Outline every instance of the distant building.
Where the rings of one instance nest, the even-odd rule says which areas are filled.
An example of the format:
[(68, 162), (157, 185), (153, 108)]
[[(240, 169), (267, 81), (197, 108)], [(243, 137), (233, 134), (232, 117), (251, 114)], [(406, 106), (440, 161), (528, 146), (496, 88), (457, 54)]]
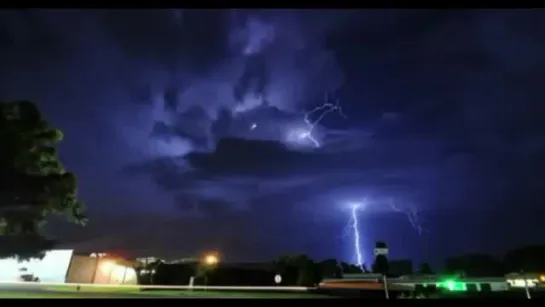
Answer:
[(119, 257), (111, 256), (106, 253), (93, 253), (89, 254), (73, 254), (66, 275), (65, 282), (70, 283), (82, 283), (105, 284), (137, 284), (137, 277), (133, 262), (128, 261)]
[(507, 282), (511, 288), (545, 288), (545, 274), (541, 273), (511, 273), (506, 275)]
[(8, 282), (21, 281), (34, 281), (52, 283), (83, 283), (106, 284), (137, 284), (137, 277), (132, 263), (117, 257), (112, 257), (105, 253), (76, 253), (72, 250), (52, 250), (47, 252), (42, 259), (33, 259), (21, 262), (14, 258), (0, 259), (0, 281)]
[[(451, 291), (463, 291), (484, 292), (507, 291), (509, 288), (509, 282), (504, 278), (491, 277), (485, 278), (458, 278), (436, 275), (408, 275), (395, 278), (388, 278), (387, 281), (389, 290), (412, 290), (419, 291), (425, 289), (435, 289), (439, 288)], [(383, 289), (383, 281), (380, 274), (346, 274), (340, 279), (325, 279), (320, 283), (320, 287), (325, 288), (346, 288), (368, 290), (377, 289), (375, 290)]]
[(410, 286), (417, 290), (424, 288), (439, 288), (455, 292), (463, 292), (467, 291), (472, 292), (485, 292), (508, 291), (509, 286), (505, 278), (501, 277), (476, 277), (478, 278), (466, 277), (460, 278), (444, 276), (427, 275), (421, 276), (415, 275), (413, 276), (405, 276), (392, 280), (392, 283), (403, 285)]

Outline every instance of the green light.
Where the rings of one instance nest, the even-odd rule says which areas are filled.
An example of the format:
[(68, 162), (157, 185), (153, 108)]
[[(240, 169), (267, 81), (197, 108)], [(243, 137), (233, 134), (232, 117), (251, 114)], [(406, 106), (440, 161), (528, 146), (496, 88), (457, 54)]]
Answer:
[(439, 288), (445, 288), (449, 290), (450, 291), (467, 291), (467, 288), (465, 283), (463, 282), (459, 282), (451, 280), (445, 280), (447, 281), (440, 282), (435, 285)]

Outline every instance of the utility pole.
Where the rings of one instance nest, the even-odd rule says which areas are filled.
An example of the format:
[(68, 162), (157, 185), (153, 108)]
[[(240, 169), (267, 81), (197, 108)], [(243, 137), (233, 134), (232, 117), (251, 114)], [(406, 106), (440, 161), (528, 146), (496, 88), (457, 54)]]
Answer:
[(389, 293), (387, 281), (387, 276), (385, 273), (383, 276), (383, 280), (385, 296), (386, 299), (389, 299)]
[(521, 273), (521, 274), (524, 281), (524, 285), (526, 297), (528, 299), (532, 299), (531, 294), (529, 289), (528, 280), (526, 275), (523, 270)]
[(389, 299), (389, 294), (387, 276), (389, 269), (389, 265), (387, 257), (388, 253), (388, 249), (386, 243), (382, 242), (376, 242), (374, 251), (375, 259), (374, 269), (375, 273), (379, 273), (382, 274), (382, 278), (385, 297), (387, 299)]

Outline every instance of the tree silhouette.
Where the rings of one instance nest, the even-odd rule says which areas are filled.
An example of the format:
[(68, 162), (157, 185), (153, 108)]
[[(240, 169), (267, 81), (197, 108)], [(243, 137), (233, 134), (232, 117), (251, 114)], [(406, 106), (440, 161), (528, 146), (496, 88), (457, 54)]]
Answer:
[(542, 260), (545, 259), (545, 245), (532, 245), (530, 246), (525, 246), (515, 249), (507, 251), (504, 258), (506, 268), (508, 272), (545, 272), (545, 265)]
[(318, 263), (320, 270), (321, 276), (324, 278), (341, 278), (342, 276), (342, 271), (339, 267), (339, 264), (336, 259), (327, 259)]
[(397, 260), (389, 260), (389, 273), (395, 276), (409, 275), (413, 274), (413, 265), (411, 260), (409, 259), (399, 259)]
[(485, 254), (468, 254), (460, 256), (446, 258), (445, 269), (446, 273), (459, 275), (476, 277), (493, 276), (504, 276), (504, 264), (493, 256)]
[(340, 264), (340, 268), (341, 268), (343, 273), (348, 274), (355, 274), (364, 273), (365, 271), (365, 266), (362, 266), (364, 270), (357, 265), (353, 264), (350, 264), (345, 262), (341, 262)]
[(295, 284), (301, 286), (311, 286), (318, 282), (322, 277), (320, 265), (316, 263), (308, 256), (304, 254), (297, 254), (293, 255), (283, 255), (274, 262), (277, 272), (283, 277), (283, 283), (291, 285)]
[(419, 274), (428, 275), (434, 274), (429, 263), (425, 262), (426, 263), (422, 263), (419, 269)]
[(62, 134), (59, 130), (52, 128), (42, 116), (39, 110), (33, 103), (26, 101), (0, 102), (0, 233), (0, 258), (15, 256), (24, 259), (43, 256), (43, 251), (51, 248), (54, 242), (48, 240), (41, 235), (41, 227), (49, 216), (53, 214), (62, 216), (73, 222), (83, 224), (87, 220), (83, 213), (84, 206), (77, 200), (77, 185), (75, 176), (71, 173), (65, 171), (58, 159), (55, 145), (62, 139)]

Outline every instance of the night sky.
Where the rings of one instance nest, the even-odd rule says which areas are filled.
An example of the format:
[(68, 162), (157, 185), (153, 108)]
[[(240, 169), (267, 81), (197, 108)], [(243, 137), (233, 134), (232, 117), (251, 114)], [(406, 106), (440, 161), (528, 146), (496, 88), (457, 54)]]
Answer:
[[(90, 251), (119, 250), (141, 255), (193, 256), (207, 250), (218, 250), (226, 260), (269, 260), (288, 252), (305, 252), (316, 258), (354, 260), (353, 235), (346, 230), (351, 204), (362, 203), (358, 213), (362, 245), (369, 260), (376, 240), (388, 242), (391, 257), (439, 263), (447, 256), (477, 251), (499, 254), (506, 249), (545, 239), (545, 11), (541, 10), (386, 10), (314, 11), (82, 10), (0, 11), (0, 99), (27, 99), (37, 102), (49, 120), (66, 134), (59, 153), (64, 164), (79, 177), (81, 197), (87, 206), (90, 221), (85, 229), (54, 220), (46, 226), (48, 234), (69, 246)], [(318, 147), (306, 136), (305, 112), (322, 105), (341, 107), (325, 115), (312, 132)], [(309, 116), (314, 124), (327, 108)], [(422, 232), (415, 229), (410, 221), (420, 223)]]

